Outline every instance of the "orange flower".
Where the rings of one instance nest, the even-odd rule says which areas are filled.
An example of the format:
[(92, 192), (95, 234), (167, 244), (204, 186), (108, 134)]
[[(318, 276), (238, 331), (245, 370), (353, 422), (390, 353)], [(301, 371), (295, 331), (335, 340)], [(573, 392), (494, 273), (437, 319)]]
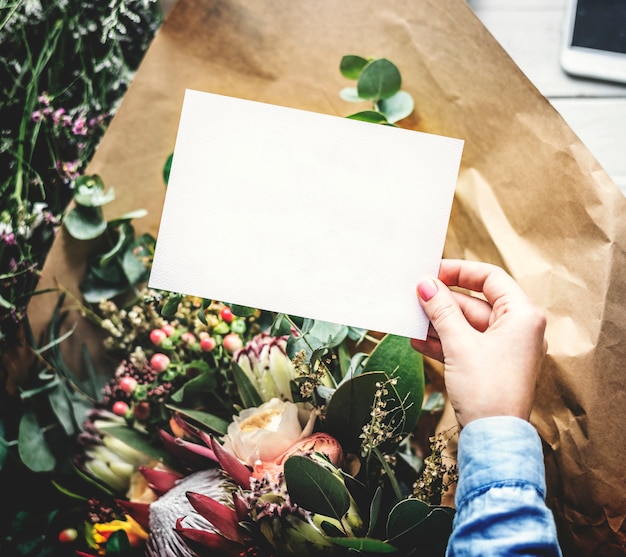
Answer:
[(106, 551), (104, 548), (110, 536), (115, 532), (122, 530), (125, 532), (132, 547), (140, 547), (148, 538), (148, 533), (142, 528), (140, 524), (129, 515), (125, 515), (125, 520), (121, 520), (117, 519), (106, 523), (97, 523), (93, 525), (91, 533), (92, 537), (90, 545), (96, 549), (100, 555), (105, 555)]
[(283, 471), (284, 463), (290, 456), (306, 454), (316, 452), (326, 455), (335, 466), (341, 467), (343, 463), (343, 452), (340, 444), (335, 438), (325, 433), (317, 433), (300, 440), (295, 443), (274, 460), (265, 462), (258, 461), (254, 464), (252, 476), (259, 480), (267, 475), (272, 482), (278, 482), (279, 476)]

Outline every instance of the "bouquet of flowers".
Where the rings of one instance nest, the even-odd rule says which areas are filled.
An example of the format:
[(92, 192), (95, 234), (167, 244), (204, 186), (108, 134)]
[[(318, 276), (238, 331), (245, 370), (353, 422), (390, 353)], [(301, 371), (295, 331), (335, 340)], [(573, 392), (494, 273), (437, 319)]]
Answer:
[(134, 548), (149, 555), (342, 555), (356, 551), (360, 554), (443, 555), (451, 528), (453, 509), (439, 505), (441, 493), (454, 478), (454, 465), (444, 465), (439, 447), (424, 463), (412, 442), (424, 400), (423, 360), (405, 337), (373, 335), (364, 330), (178, 295), (168, 299), (163, 293), (145, 290), (129, 308), (119, 308), (111, 301), (100, 303), (98, 321), (108, 334), (104, 343), (119, 362), (113, 378), (103, 388), (101, 402), (91, 411), (80, 439), (82, 449), (74, 460), (77, 473), (102, 492), (89, 500), (83, 531), (89, 547), (80, 555), (113, 554)]

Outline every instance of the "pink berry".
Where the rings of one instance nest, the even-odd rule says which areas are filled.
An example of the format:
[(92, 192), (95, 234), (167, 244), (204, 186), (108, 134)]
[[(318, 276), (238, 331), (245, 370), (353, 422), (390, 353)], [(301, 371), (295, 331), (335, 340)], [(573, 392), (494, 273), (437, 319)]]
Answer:
[(200, 343), (200, 347), (202, 351), (206, 352), (210, 352), (215, 348), (217, 344), (216, 340), (212, 337), (208, 336), (206, 336), (201, 339)]
[(58, 538), (59, 542), (64, 543), (71, 543), (75, 541), (78, 536), (78, 531), (74, 528), (67, 528), (58, 533)]
[(196, 342), (196, 338), (194, 334), (190, 332), (186, 332), (181, 335), (181, 339), (184, 343), (189, 344), (193, 344)]
[(129, 407), (127, 403), (123, 401), (118, 401), (114, 403), (112, 408), (112, 412), (118, 416), (125, 416), (129, 410)]
[(150, 339), (153, 344), (157, 346), (161, 344), (163, 340), (167, 337), (166, 333), (161, 329), (155, 329), (151, 331), (150, 335)]
[(170, 363), (170, 359), (167, 355), (160, 353), (155, 353), (150, 360), (150, 364), (154, 370), (158, 372), (162, 372), (166, 370)]
[(133, 412), (136, 418), (141, 421), (145, 420), (149, 417), (150, 413), (150, 407), (149, 403), (145, 401), (141, 401), (133, 406)]
[(226, 306), (221, 310), (220, 314), (222, 319), (228, 323), (232, 322), (234, 318), (234, 316), (230, 307)]
[(242, 348), (243, 344), (241, 337), (234, 333), (228, 333), (223, 339), (223, 344), (225, 349), (230, 353), (234, 353), (238, 349)]
[(173, 335), (175, 331), (175, 327), (170, 324), (166, 323), (161, 328), (161, 329), (168, 337)]
[(137, 386), (138, 382), (135, 378), (127, 376), (120, 378), (119, 384), (120, 388), (125, 392), (129, 394), (133, 392)]

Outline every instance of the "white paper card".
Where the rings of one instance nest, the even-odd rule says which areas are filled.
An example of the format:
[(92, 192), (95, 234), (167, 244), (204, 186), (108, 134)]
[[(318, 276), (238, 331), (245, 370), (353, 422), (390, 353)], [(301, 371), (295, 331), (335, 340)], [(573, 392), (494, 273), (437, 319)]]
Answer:
[(426, 338), (428, 323), (415, 294), (418, 279), (438, 273), (464, 142), (457, 139), (190, 90), (185, 95), (149, 286), (154, 288), (414, 338)]

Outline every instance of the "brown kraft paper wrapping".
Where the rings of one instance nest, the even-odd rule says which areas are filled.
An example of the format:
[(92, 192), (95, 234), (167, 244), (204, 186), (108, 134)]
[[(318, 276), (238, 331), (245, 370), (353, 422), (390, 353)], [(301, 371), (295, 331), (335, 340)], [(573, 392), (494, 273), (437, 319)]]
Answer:
[[(163, 163), (173, 149), (185, 87), (340, 116), (355, 112), (358, 107), (339, 99), (338, 90), (353, 85), (341, 76), (337, 65), (344, 54), (389, 58), (401, 69), (404, 87), (416, 100), (415, 114), (400, 123), (404, 127), (464, 139), (465, 148), (444, 256), (492, 262), (506, 268), (547, 315), (549, 352), (538, 387), (536, 407), (532, 419), (544, 441), (549, 503), (555, 514), (564, 555), (624, 555), (626, 500), (626, 435), (619, 425), (626, 404), (624, 363), (626, 359), (624, 296), (626, 203), (617, 187), (546, 99), (530, 83), (462, 0), (372, 1), (234, 0), (179, 0), (156, 37), (87, 171), (101, 175), (107, 187), (114, 186), (118, 197), (106, 210), (109, 218), (137, 208), (146, 208), (150, 215), (134, 222), (138, 233), (149, 232), (156, 236), (165, 192), (162, 176)], [(61, 284), (76, 294), (84, 269), (84, 251), (62, 232), (50, 252), (40, 288)], [(43, 331), (57, 297), (51, 294), (34, 297), (29, 310), (35, 331)], [(86, 339), (95, 354), (100, 339), (84, 321), (65, 347), (70, 356), (79, 354), (78, 348)], [(209, 239), (196, 239), (199, 249), (211, 243)]]

